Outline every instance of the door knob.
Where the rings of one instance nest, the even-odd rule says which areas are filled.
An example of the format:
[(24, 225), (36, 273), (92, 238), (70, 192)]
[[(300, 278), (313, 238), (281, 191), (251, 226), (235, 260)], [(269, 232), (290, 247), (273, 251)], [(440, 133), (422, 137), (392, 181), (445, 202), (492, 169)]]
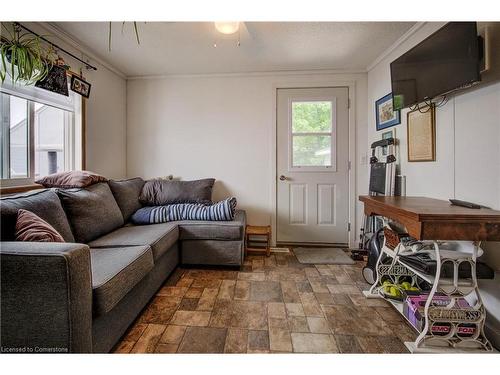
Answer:
[(286, 176), (282, 175), (280, 175), (279, 179), (282, 181), (284, 181), (288, 179)]

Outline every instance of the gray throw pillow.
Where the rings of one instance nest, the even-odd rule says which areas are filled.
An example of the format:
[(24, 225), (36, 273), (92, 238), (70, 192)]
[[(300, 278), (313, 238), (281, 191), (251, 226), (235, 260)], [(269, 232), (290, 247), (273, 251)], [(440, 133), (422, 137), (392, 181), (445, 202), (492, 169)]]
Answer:
[(107, 183), (99, 183), (83, 188), (56, 190), (59, 196), (72, 228), (76, 242), (83, 243), (87, 243), (122, 226), (124, 222), (122, 214)]
[(215, 182), (216, 181), (212, 178), (190, 181), (182, 181), (155, 179), (145, 182), (139, 199), (144, 205), (153, 206), (158, 206), (177, 203), (195, 203), (210, 204), (212, 196), (212, 189)]
[(22, 209), (32, 212), (48, 223), (63, 237), (66, 242), (75, 242), (66, 214), (56, 193), (52, 190), (38, 190), (30, 192), (18, 194), (12, 196), (2, 197), (0, 201), (1, 222), (1, 241), (15, 241), (15, 228), (17, 219), (18, 211)]
[(124, 220), (128, 221), (131, 215), (135, 213), (139, 209), (143, 207), (139, 200), (139, 196), (144, 185), (146, 183), (141, 177), (122, 180), (109, 180), (108, 183), (111, 190), (122, 213)]

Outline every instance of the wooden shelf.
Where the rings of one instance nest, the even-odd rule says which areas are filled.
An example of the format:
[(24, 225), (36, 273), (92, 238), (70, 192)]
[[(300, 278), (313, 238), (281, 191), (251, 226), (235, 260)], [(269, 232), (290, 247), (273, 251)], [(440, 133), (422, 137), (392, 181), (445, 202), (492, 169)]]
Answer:
[[(271, 235), (271, 226), (256, 226), (246, 225), (245, 242), (245, 252), (265, 252), (266, 256), (270, 256)], [(251, 244), (264, 244), (259, 247), (252, 247)], [(255, 237), (261, 237), (261, 239), (255, 239)]]

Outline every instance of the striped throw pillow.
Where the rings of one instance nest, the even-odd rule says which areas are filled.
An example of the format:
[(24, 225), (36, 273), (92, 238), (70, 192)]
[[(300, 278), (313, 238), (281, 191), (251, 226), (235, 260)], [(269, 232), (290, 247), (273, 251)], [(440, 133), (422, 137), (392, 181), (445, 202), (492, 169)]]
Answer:
[(134, 224), (152, 224), (163, 223), (173, 221), (189, 220), (212, 221), (229, 221), (233, 220), (237, 202), (235, 196), (210, 205), (183, 203), (152, 207), (145, 207), (138, 210), (132, 215), (131, 220)]

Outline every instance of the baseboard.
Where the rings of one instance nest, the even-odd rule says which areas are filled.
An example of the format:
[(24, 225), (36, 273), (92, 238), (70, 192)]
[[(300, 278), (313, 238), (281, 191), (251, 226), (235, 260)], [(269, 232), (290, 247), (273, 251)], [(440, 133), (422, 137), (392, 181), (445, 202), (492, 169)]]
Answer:
[(331, 247), (347, 249), (348, 248), (348, 244), (344, 243), (323, 243), (313, 242), (315, 243), (307, 242), (277, 242), (277, 246), (279, 247), (283, 246), (284, 247), (316, 247), (318, 248)]
[(286, 247), (271, 247), (270, 250), (273, 253), (288, 253), (290, 252), (290, 248)]

